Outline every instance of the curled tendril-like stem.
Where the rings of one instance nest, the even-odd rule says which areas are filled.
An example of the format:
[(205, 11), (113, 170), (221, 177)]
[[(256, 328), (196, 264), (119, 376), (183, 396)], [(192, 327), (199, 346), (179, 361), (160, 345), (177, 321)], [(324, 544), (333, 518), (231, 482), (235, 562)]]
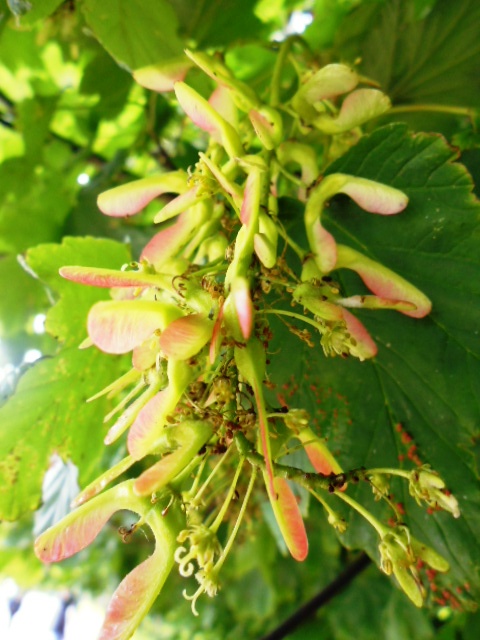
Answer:
[(187, 548), (181, 546), (176, 549), (174, 556), (175, 562), (179, 564), (179, 573), (184, 577), (189, 577), (193, 575), (194, 569), (194, 565), (192, 561), (195, 557), (195, 553), (191, 551), (187, 553)]
[(221, 553), (222, 549), (213, 529), (202, 524), (198, 525), (192, 525), (190, 529), (183, 530), (176, 539), (180, 542), (190, 541), (190, 552), (183, 546), (178, 547), (174, 555), (174, 559), (179, 565), (179, 573), (184, 577), (189, 577), (193, 574), (195, 569), (193, 561), (197, 563), (199, 570), (196, 575), (197, 578), (212, 566), (215, 560)]
[(215, 566), (211, 566), (207, 569), (201, 570), (195, 574), (195, 577), (200, 584), (200, 585), (193, 595), (189, 595), (185, 589), (182, 593), (185, 599), (191, 601), (191, 605), (192, 613), (197, 617), (199, 614), (196, 608), (196, 603), (199, 597), (205, 592), (210, 597), (215, 597), (220, 587), (218, 580), (218, 571)]

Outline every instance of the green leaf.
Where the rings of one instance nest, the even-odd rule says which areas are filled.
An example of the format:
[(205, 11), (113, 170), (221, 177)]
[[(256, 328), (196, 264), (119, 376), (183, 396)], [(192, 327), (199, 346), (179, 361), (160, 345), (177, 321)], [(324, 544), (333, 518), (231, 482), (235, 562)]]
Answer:
[[(372, 216), (360, 211), (357, 206), (341, 196), (331, 202), (325, 222), (336, 238), (401, 274), (431, 298), (434, 309), (429, 317), (418, 321), (390, 311), (364, 311), (358, 314), (379, 346), (378, 356), (370, 362), (324, 358), (318, 346), (314, 351), (292, 343), (271, 361), (277, 381), (289, 383), (290, 391), (282, 391), (291, 406), (304, 406), (323, 421), (322, 435), (330, 436), (329, 445), (344, 468), (413, 465), (408, 459), (408, 448), (413, 445), (422, 461), (430, 463), (441, 475), (459, 501), (462, 516), (458, 521), (443, 513), (431, 516), (415, 506), (404, 485), (394, 490), (394, 499), (405, 503), (415, 535), (447, 557), (453, 568), (448, 579), (460, 583), (468, 580), (477, 595), (480, 591), (480, 547), (477, 534), (480, 525), (478, 484), (480, 465), (478, 451), (480, 408), (477, 399), (480, 392), (480, 302), (479, 205), (471, 193), (471, 178), (462, 166), (453, 162), (457, 156), (439, 135), (410, 135), (404, 125), (389, 125), (364, 138), (342, 158), (329, 166), (328, 173), (341, 172), (383, 182), (404, 191), (410, 199), (407, 209), (394, 217)], [(365, 523), (352, 517), (344, 541), (348, 546), (368, 548), (375, 556), (378, 540)], [(347, 294), (359, 293), (361, 283), (355, 275), (341, 271), (337, 273)], [(288, 395), (303, 377), (309, 380), (292, 399)], [(403, 445), (397, 422), (414, 438)], [(360, 500), (369, 500), (370, 488), (362, 487)], [(303, 351), (294, 364), (290, 353)], [(279, 330), (276, 340), (285, 339)]]
[(98, 470), (98, 462), (102, 455), (104, 430), (100, 421), (106, 404), (103, 400), (88, 404), (84, 401), (111, 381), (118, 371), (118, 361), (91, 349), (87, 350), (67, 349), (55, 357), (40, 360), (22, 377), (15, 393), (0, 410), (0, 420), (4, 427), (0, 431), (0, 519), (15, 520), (29, 511), (36, 509), (40, 501), (42, 480), (53, 452), (69, 459), (81, 469), (81, 484), (87, 483)]
[(19, 103), (17, 108), (18, 114), (18, 129), (22, 132), (25, 145), (25, 155), (34, 162), (38, 162), (42, 156), (43, 148), (49, 132), (50, 122), (55, 111), (57, 101), (57, 97), (45, 97), (37, 95), (34, 99), (29, 99)]
[(91, 306), (98, 301), (109, 297), (108, 290), (80, 285), (63, 279), (59, 274), (59, 270), (62, 266), (75, 265), (111, 268), (118, 269), (131, 258), (127, 246), (111, 240), (90, 238), (72, 238), (66, 237), (61, 244), (44, 244), (31, 249), (27, 252), (26, 262), (38, 278), (50, 288), (59, 298), (56, 305), (47, 313), (46, 330), (64, 342), (66, 346), (76, 346), (86, 338), (86, 319)]
[(2, 293), (0, 297), (0, 338), (6, 338), (11, 337), (25, 329), (29, 320), (33, 318), (34, 314), (39, 313), (48, 306), (46, 294), (41, 284), (25, 272), (18, 262), (15, 256), (7, 256), (0, 259), (0, 289)]
[(303, 36), (312, 48), (318, 50), (322, 50), (332, 45), (345, 16), (357, 4), (356, 0), (348, 0), (341, 2), (334, 0), (316, 0), (313, 6), (312, 12), (314, 18), (312, 22), (306, 29)]
[(7, 0), (8, 7), (9, 7), (13, 15), (18, 16), (24, 15), (30, 11), (32, 7), (30, 2), (27, 0)]
[(101, 5), (95, 0), (84, 0), (82, 7), (86, 21), (100, 42), (121, 66), (125, 66), (132, 70), (180, 56), (183, 52), (183, 44), (177, 35), (178, 22), (174, 11), (167, 0), (157, 0), (153, 2), (146, 0), (102, 0)]
[(20, 19), (21, 26), (28, 26), (33, 24), (38, 21), (47, 17), (51, 14), (62, 4), (63, 0), (7, 0), (10, 9), (15, 16)]
[[(382, 640), (431, 640), (434, 636), (434, 630), (425, 611), (420, 610), (395, 589), (386, 576), (382, 576), (375, 567), (371, 567), (355, 579), (354, 583), (349, 585), (349, 589), (337, 596), (324, 613), (327, 622), (333, 633), (334, 640), (349, 640), (353, 637), (357, 640), (370, 640), (374, 638), (382, 638)], [(299, 633), (298, 640), (302, 637)]]
[(35, 171), (31, 159), (21, 158), (10, 158), (0, 165), (0, 251), (10, 253), (18, 253), (37, 243), (50, 241), (60, 237), (62, 225), (69, 211), (73, 198), (73, 189), (77, 187), (66, 180), (63, 184), (59, 184), (59, 176), (54, 173)]
[(203, 48), (215, 46), (230, 45), (238, 40), (245, 40), (247, 33), (250, 40), (261, 32), (263, 27), (262, 23), (255, 14), (253, 10), (258, 0), (225, 0), (221, 1), (201, 0), (168, 0), (178, 17), (180, 28), (180, 34), (186, 42), (193, 40), (198, 48)]
[(352, 61), (358, 57), (362, 60), (360, 68), (364, 74), (378, 81), (394, 103), (434, 103), (450, 105), (477, 106), (480, 95), (480, 84), (478, 70), (478, 58), (480, 51), (480, 4), (475, 0), (461, 0), (454, 2), (447, 0), (439, 0), (424, 20), (417, 21), (419, 3), (411, 0), (392, 0), (372, 11), (372, 6), (361, 6), (343, 22), (338, 50)]
[(124, 107), (128, 97), (132, 82), (132, 77), (119, 67), (109, 55), (104, 50), (100, 50), (94, 58), (89, 62), (84, 71), (79, 89), (81, 93), (99, 96), (99, 102), (95, 107), (91, 115), (98, 115), (99, 120), (103, 118), (110, 120), (118, 116)]

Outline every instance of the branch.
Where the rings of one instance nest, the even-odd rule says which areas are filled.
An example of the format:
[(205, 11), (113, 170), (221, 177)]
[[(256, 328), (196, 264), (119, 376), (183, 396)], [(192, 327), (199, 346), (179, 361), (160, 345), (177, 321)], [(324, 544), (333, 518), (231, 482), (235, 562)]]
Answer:
[[(338, 474), (325, 475), (320, 473), (308, 472), (295, 467), (274, 462), (271, 463), (275, 472), (275, 476), (281, 477), (296, 483), (308, 490), (327, 490), (331, 493), (340, 488), (347, 482), (351, 481), (358, 482), (359, 479), (364, 479), (365, 474), (365, 470), (361, 469), (357, 469)], [(265, 462), (264, 457), (257, 452), (253, 447), (252, 443), (248, 440), (242, 432), (235, 433), (235, 443), (240, 454), (244, 457), (254, 466), (265, 470)]]
[(260, 640), (281, 640), (307, 621), (315, 612), (330, 601), (334, 597), (343, 591), (352, 581), (360, 573), (371, 563), (370, 559), (365, 553), (361, 553), (345, 570), (324, 589), (301, 607), (292, 615), (271, 632)]

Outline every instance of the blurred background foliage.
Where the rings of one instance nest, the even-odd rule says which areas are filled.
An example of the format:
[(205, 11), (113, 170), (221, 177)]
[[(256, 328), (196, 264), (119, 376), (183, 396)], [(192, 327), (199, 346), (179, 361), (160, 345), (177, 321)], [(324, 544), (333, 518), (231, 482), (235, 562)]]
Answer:
[[(67, 587), (77, 595), (86, 589), (99, 594), (112, 591), (117, 580), (148, 554), (151, 542), (139, 535), (132, 544), (122, 545), (113, 533), (121, 523), (115, 520), (90, 549), (59, 566), (42, 567), (31, 551), (34, 532), (65, 513), (77, 486), (77, 467), (81, 486), (120, 455), (119, 449), (103, 452), (101, 422), (104, 405), (83, 405), (83, 401), (123, 370), (124, 362), (75, 349), (85, 336), (84, 318), (100, 294), (59, 281), (58, 268), (66, 263), (117, 267), (135, 256), (153, 234), (152, 208), (130, 220), (101, 217), (95, 199), (104, 189), (162, 169), (192, 166), (205, 139), (187, 124), (170, 94), (153, 94), (134, 83), (131, 72), (145, 65), (179, 59), (185, 47), (223, 51), (231, 70), (261, 93), (271, 76), (277, 41), (300, 29), (312, 59), (321, 64), (339, 60), (353, 64), (391, 96), (395, 107), (380, 123), (405, 122), (411, 130), (440, 133), (457, 151), (476, 183), (480, 180), (480, 136), (477, 129), (480, 92), (480, 6), (476, 0), (183, 0), (0, 0), (0, 400), (2, 407), (0, 434), (0, 476), (19, 473), (14, 492), (5, 484), (0, 496), (4, 521), (0, 530), (0, 575), (14, 577), (22, 586)], [(211, 640), (260, 637), (334, 579), (356, 553), (342, 546), (317, 505), (309, 506), (310, 556), (300, 565), (283, 555), (265, 522), (249, 521), (240, 546), (225, 567), (224, 588), (216, 599), (201, 602), (201, 618), (194, 618), (182, 597), (183, 581), (173, 575), (151, 615), (134, 637)], [(299, 639), (469, 639), (480, 636), (480, 615), (455, 609), (439, 596), (429, 609), (418, 611), (374, 565), (369, 567), (326, 607), (289, 637)], [(355, 437), (343, 439), (347, 460), (358, 465), (360, 452), (373, 446), (366, 414), (388, 400), (388, 393), (357, 412), (335, 390), (336, 373), (327, 367), (322, 398), (322, 433), (340, 439), (354, 413), (361, 426)], [(446, 394), (466, 383), (473, 408), (463, 416), (469, 424), (464, 453), (470, 472), (466, 494), (478, 493), (478, 399), (477, 368), (465, 372), (465, 381), (453, 376), (440, 393)], [(471, 576), (478, 595), (480, 556), (474, 528), (462, 538), (468, 550), (446, 549), (468, 563), (445, 589), (466, 590), (459, 577)], [(464, 318), (480, 318), (479, 297), (471, 299), (479, 263), (471, 256), (466, 292), (456, 310), (460, 329)], [(39, 486), (54, 453), (75, 464), (60, 465), (44, 486), (43, 503), (39, 508)], [(363, 385), (354, 394), (359, 369), (351, 368), (345, 376), (345, 390), (358, 404), (365, 398)], [(205, 95), (213, 88), (201, 73), (191, 70), (187, 81)], [(350, 549), (373, 548), (363, 530), (344, 540)], [(437, 521), (427, 536), (447, 548), (444, 526)], [(21, 467), (6, 462), (15, 444)], [(414, 511), (418, 532), (428, 528), (421, 515)], [(469, 354), (478, 363), (478, 340), (468, 347)], [(42, 354), (41, 360), (32, 366), (28, 353)], [(304, 393), (312, 409), (319, 398)], [(424, 104), (437, 105), (438, 109), (411, 109)], [(437, 458), (447, 467), (448, 452)], [(478, 255), (478, 207), (475, 220)], [(279, 372), (291, 365), (279, 360)], [(475, 228), (466, 221), (468, 235)], [(45, 315), (47, 332), (40, 325)]]

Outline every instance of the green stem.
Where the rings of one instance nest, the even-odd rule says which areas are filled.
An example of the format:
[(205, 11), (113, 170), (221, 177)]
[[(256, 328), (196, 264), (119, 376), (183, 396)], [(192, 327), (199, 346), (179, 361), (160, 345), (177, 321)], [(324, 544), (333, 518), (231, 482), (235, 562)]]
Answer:
[(288, 310), (267, 309), (256, 313), (261, 314), (273, 314), (286, 316), (291, 317), (300, 321), (302, 321), (314, 327), (323, 334), (324, 328), (318, 323), (310, 318), (301, 315), (294, 312), (286, 311)]
[[(199, 480), (197, 481), (203, 470), (207, 459), (206, 455), (202, 458), (197, 454), (171, 482), (171, 486), (177, 488), (178, 492), (184, 497), (182, 502), (186, 503), (198, 486)], [(190, 479), (195, 472), (196, 467), (201, 467), (195, 477), (194, 485), (189, 492), (181, 492), (181, 486)]]
[(89, 403), (105, 395), (110, 399), (111, 398), (131, 384), (139, 379), (141, 375), (141, 372), (134, 368), (133, 368), (119, 378), (115, 380), (103, 389), (87, 399), (86, 402)]
[(287, 170), (280, 164), (278, 162), (277, 166), (279, 171), (286, 179), (290, 181), (294, 184), (299, 187), (306, 188), (309, 186), (306, 184), (299, 178)]
[(392, 475), (401, 477), (405, 478), (409, 480), (410, 478), (410, 472), (404, 470), (391, 468), (376, 468), (372, 469), (369, 469), (363, 472), (365, 476), (373, 475), (375, 474)]
[[(207, 457), (205, 456), (200, 464), (199, 469), (198, 469), (192, 485), (189, 491), (187, 493), (186, 491), (186, 496), (194, 496), (197, 491), (198, 487), (200, 483), (201, 477), (207, 461)], [(188, 500), (184, 500), (185, 502)]]
[(198, 504), (198, 501), (205, 491), (213, 478), (221, 466), (225, 461), (232, 449), (232, 447), (229, 447), (226, 452), (225, 452), (217, 463), (204, 483), (198, 492), (195, 496), (192, 501), (193, 502)]
[(265, 281), (266, 281), (270, 284), (292, 289), (296, 287), (298, 283), (294, 282), (283, 281), (274, 279), (267, 276), (261, 276), (260, 274), (259, 279)]
[(372, 514), (356, 501), (349, 496), (344, 492), (337, 492), (336, 490), (335, 495), (348, 504), (368, 521), (372, 525), (382, 538), (388, 533), (388, 529), (376, 518)]
[(245, 190), (249, 190), (248, 196), (251, 208), (248, 224), (243, 224), (237, 235), (235, 245), (234, 257), (227, 270), (225, 280), (225, 284), (227, 291), (236, 277), (243, 277), (248, 278), (249, 269), (254, 251), (254, 239), (259, 227), (259, 217), (263, 187), (266, 177), (266, 168), (253, 167), (248, 175)]
[(334, 516), (336, 515), (334, 511), (326, 501), (325, 499), (320, 496), (317, 492), (312, 489), (311, 488), (310, 492), (320, 503), (327, 512), (329, 515)]
[(123, 410), (126, 405), (136, 396), (138, 395), (141, 390), (145, 387), (145, 383), (142, 378), (133, 389), (127, 394), (124, 397), (114, 408), (113, 410), (104, 417), (103, 422), (105, 423), (109, 422), (112, 417), (117, 413)]
[(476, 110), (471, 108), (465, 107), (452, 106), (435, 104), (419, 104), (417, 105), (403, 105), (393, 106), (388, 112), (388, 114), (394, 113), (395, 114), (401, 113), (430, 112), (444, 113), (454, 115), (465, 116), (472, 118), (476, 115)]
[(292, 42), (292, 38), (287, 38), (281, 45), (276, 59), (273, 71), (271, 84), (270, 97), (269, 103), (271, 107), (277, 107), (280, 103), (280, 93), (281, 77), (285, 62), (291, 48)]
[(196, 270), (189, 274), (190, 277), (202, 277), (205, 275), (215, 275), (226, 271), (225, 262), (223, 258), (219, 258), (210, 263), (206, 266), (201, 269)]
[(217, 507), (220, 500), (220, 496), (224, 495), (231, 485), (231, 481), (227, 479), (221, 481), (221, 484), (217, 485), (208, 496), (202, 503), (202, 508), (206, 513), (212, 504), (212, 509), (205, 518), (203, 524), (209, 528), (211, 527), (216, 518), (217, 512)]
[(257, 470), (254, 466), (242, 505), (232, 532), (222, 553), (215, 565), (215, 570), (219, 571), (223, 564), (232, 546), (244, 516), (255, 481), (257, 473)]
[(239, 463), (234, 477), (229, 489), (228, 493), (220, 510), (215, 520), (212, 524), (210, 529), (216, 533), (223, 519), (233, 497), (236, 487), (239, 476), (245, 460), (242, 458)]
[[(311, 56), (311, 52), (307, 42), (300, 35), (293, 35), (284, 40), (280, 47), (275, 64), (272, 76), (269, 105), (272, 107), (276, 107), (280, 105), (280, 94), (281, 76), (285, 63), (286, 59), (289, 55), (293, 44), (298, 42)], [(302, 75), (298, 65), (294, 57), (292, 57), (291, 62), (299, 76)]]

